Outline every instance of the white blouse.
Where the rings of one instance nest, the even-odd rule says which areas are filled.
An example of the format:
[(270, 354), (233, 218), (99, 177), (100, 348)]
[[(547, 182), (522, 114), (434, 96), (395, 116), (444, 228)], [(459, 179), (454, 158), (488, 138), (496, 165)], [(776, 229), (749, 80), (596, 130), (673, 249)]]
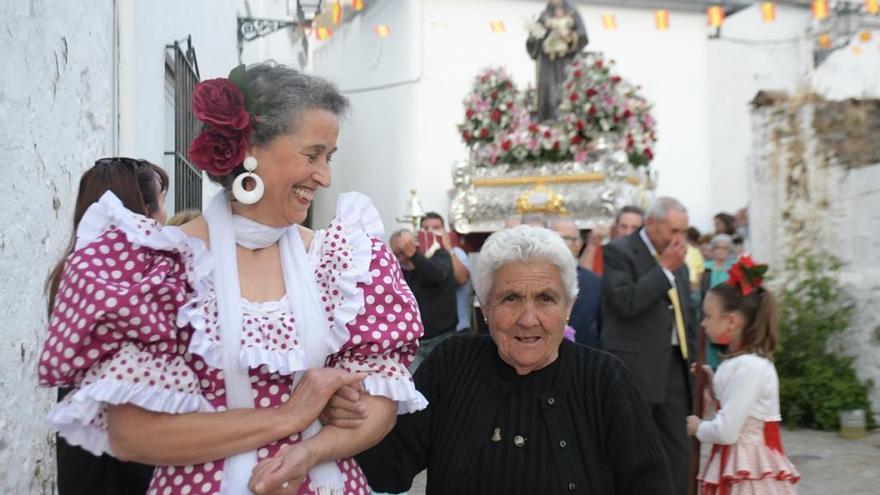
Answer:
[(714, 419), (701, 422), (697, 432), (697, 437), (700, 441), (728, 445), (736, 443), (739, 434), (748, 417), (752, 417), (765, 422), (781, 420), (779, 400), (779, 385), (777, 373), (771, 361), (755, 354), (745, 354), (724, 360), (715, 373), (713, 385), (719, 401), (719, 409)]

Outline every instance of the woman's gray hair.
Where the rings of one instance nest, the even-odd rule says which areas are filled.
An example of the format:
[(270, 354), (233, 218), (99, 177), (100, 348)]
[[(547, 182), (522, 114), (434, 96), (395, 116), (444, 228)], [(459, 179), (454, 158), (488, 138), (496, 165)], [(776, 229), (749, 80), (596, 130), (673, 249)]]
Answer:
[(687, 214), (687, 210), (682, 203), (675, 199), (670, 197), (657, 197), (651, 205), (647, 213), (647, 217), (659, 221), (661, 221), (666, 219), (670, 211), (675, 209)]
[(568, 304), (574, 301), (578, 293), (576, 261), (560, 236), (551, 230), (525, 225), (496, 232), (485, 241), (477, 259), (473, 282), (478, 299), (483, 306), (488, 305), (496, 271), (505, 265), (514, 262), (528, 263), (538, 261), (546, 261), (558, 268)]
[(733, 244), (733, 239), (731, 235), (725, 234), (716, 234), (711, 240), (709, 244), (710, 248), (713, 249), (723, 244), (727, 246), (728, 248), (732, 248)]
[(246, 70), (249, 97), (253, 107), (261, 109), (262, 113), (252, 120), (252, 144), (265, 144), (280, 135), (296, 132), (296, 126), (302, 113), (307, 110), (314, 109), (326, 110), (340, 117), (345, 115), (349, 107), (348, 99), (340, 93), (335, 85), (321, 78), (305, 74), (274, 62), (268, 61), (249, 66)]
[[(308, 110), (317, 109), (329, 111), (339, 117), (344, 117), (349, 109), (349, 100), (340, 93), (335, 85), (321, 78), (302, 73), (280, 64), (270, 61), (252, 65), (246, 68), (247, 92), (252, 132), (250, 144), (265, 145), (278, 136), (296, 132), (302, 113)], [(229, 192), (234, 178), (245, 171), (242, 165), (238, 164), (232, 171), (222, 176), (208, 175), (211, 179)]]

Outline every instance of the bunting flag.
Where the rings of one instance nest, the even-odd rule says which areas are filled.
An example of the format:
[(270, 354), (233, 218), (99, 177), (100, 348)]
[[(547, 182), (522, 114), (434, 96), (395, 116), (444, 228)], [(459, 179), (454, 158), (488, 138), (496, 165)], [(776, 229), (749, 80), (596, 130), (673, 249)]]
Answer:
[(829, 16), (829, 7), (828, 0), (813, 0), (812, 8), (813, 14), (814, 19), (821, 21)]
[(375, 26), (374, 30), (377, 35), (381, 38), (386, 38), (390, 36), (390, 27), (387, 25), (381, 24), (383, 25), (379, 25)]
[(351, 0), (351, 6), (353, 10), (358, 11), (362, 10), (364, 8), (364, 4), (363, 0)]
[(761, 6), (761, 10), (762, 18), (765, 23), (771, 23), (775, 21), (776, 17), (776, 3), (768, 1), (766, 2), (762, 2)]
[(490, 28), (492, 32), (497, 33), (502, 33), (506, 32), (506, 28), (504, 22), (500, 20), (493, 20), (489, 22)]
[(708, 7), (707, 11), (708, 25), (712, 28), (718, 29), (722, 26), (725, 15), (723, 7), (716, 5)]
[(872, 33), (869, 31), (861, 31), (859, 35), (859, 39), (864, 43), (865, 43), (869, 42), (872, 38)]
[(872, 15), (877, 15), (880, 11), (880, 0), (865, 0), (865, 4), (866, 12)]
[(661, 31), (669, 29), (669, 11), (665, 9), (655, 11), (655, 23), (656, 29)]
[(333, 25), (340, 25), (342, 18), (342, 7), (341, 2), (337, 0), (332, 5), (332, 19)]
[(862, 47), (857, 45), (853, 45), (852, 48), (852, 50), (855, 55), (860, 55), (863, 53), (863, 49)]
[(601, 16), (602, 25), (603, 29), (607, 30), (612, 31), (617, 29), (616, 17), (612, 14), (608, 14), (606, 13)]
[(819, 46), (824, 49), (829, 49), (832, 47), (831, 38), (829, 34), (826, 33), (819, 36), (818, 41)]
[(316, 38), (321, 41), (326, 40), (332, 37), (332, 29), (328, 27), (318, 27), (315, 31)]

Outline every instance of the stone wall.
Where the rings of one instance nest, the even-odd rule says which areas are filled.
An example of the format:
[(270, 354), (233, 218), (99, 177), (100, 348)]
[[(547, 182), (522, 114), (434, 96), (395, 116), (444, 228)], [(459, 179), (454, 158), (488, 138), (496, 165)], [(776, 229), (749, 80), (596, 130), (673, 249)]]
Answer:
[(41, 288), (49, 267), (59, 258), (68, 240), (78, 178), (96, 157), (113, 153), (113, 90), (114, 30), (113, 0), (93, 0), (70, 2), (35, 0), (28, 2), (0, 2), (0, 35), (3, 41), (3, 67), (0, 73), (0, 104), (4, 112), (0, 124), (0, 151), (4, 181), (0, 181), (0, 195), (4, 202), (0, 212), (0, 310), (3, 337), (0, 356), (0, 494), (55, 494), (54, 440), (45, 423), (46, 412), (54, 401), (54, 391), (37, 388), (36, 367), (41, 342), (46, 330), (46, 307)]
[(875, 381), (872, 396), (875, 413), (880, 414), (880, 312), (877, 307), (880, 293), (880, 205), (880, 99), (825, 100), (810, 93), (791, 97), (781, 93), (761, 93), (755, 98), (752, 115), (753, 153), (750, 165), (750, 236), (755, 256), (777, 267), (783, 266), (787, 255), (804, 250), (832, 253), (846, 263), (840, 274), (842, 284), (857, 300), (856, 318), (840, 339), (845, 353), (856, 357), (856, 371), (861, 378)]

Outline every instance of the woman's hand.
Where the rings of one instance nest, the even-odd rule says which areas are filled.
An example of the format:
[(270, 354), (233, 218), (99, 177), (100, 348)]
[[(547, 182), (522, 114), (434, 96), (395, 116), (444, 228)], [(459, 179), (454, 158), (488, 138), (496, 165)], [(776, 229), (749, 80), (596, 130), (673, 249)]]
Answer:
[(291, 446), (284, 447), (273, 457), (260, 462), (254, 469), (248, 484), (249, 489), (258, 495), (295, 495), (298, 491), (309, 471), (315, 465), (305, 441)]
[(341, 388), (332, 397), (320, 416), (321, 422), (325, 425), (331, 425), (343, 428), (348, 428), (352, 429), (360, 426), (368, 416), (366, 404), (361, 400), (362, 388), (362, 384), (358, 383), (354, 385), (348, 385)]
[(313, 368), (307, 370), (288, 401), (281, 405), (279, 409), (290, 417), (302, 422), (300, 431), (317, 418), (322, 412), (336, 393), (345, 387), (359, 387), (360, 382), (368, 375), (361, 373), (354, 373), (332, 368)]
[(687, 427), (687, 433), (689, 437), (695, 436), (698, 428), (701, 422), (700, 418), (694, 415), (691, 415), (686, 417)]

